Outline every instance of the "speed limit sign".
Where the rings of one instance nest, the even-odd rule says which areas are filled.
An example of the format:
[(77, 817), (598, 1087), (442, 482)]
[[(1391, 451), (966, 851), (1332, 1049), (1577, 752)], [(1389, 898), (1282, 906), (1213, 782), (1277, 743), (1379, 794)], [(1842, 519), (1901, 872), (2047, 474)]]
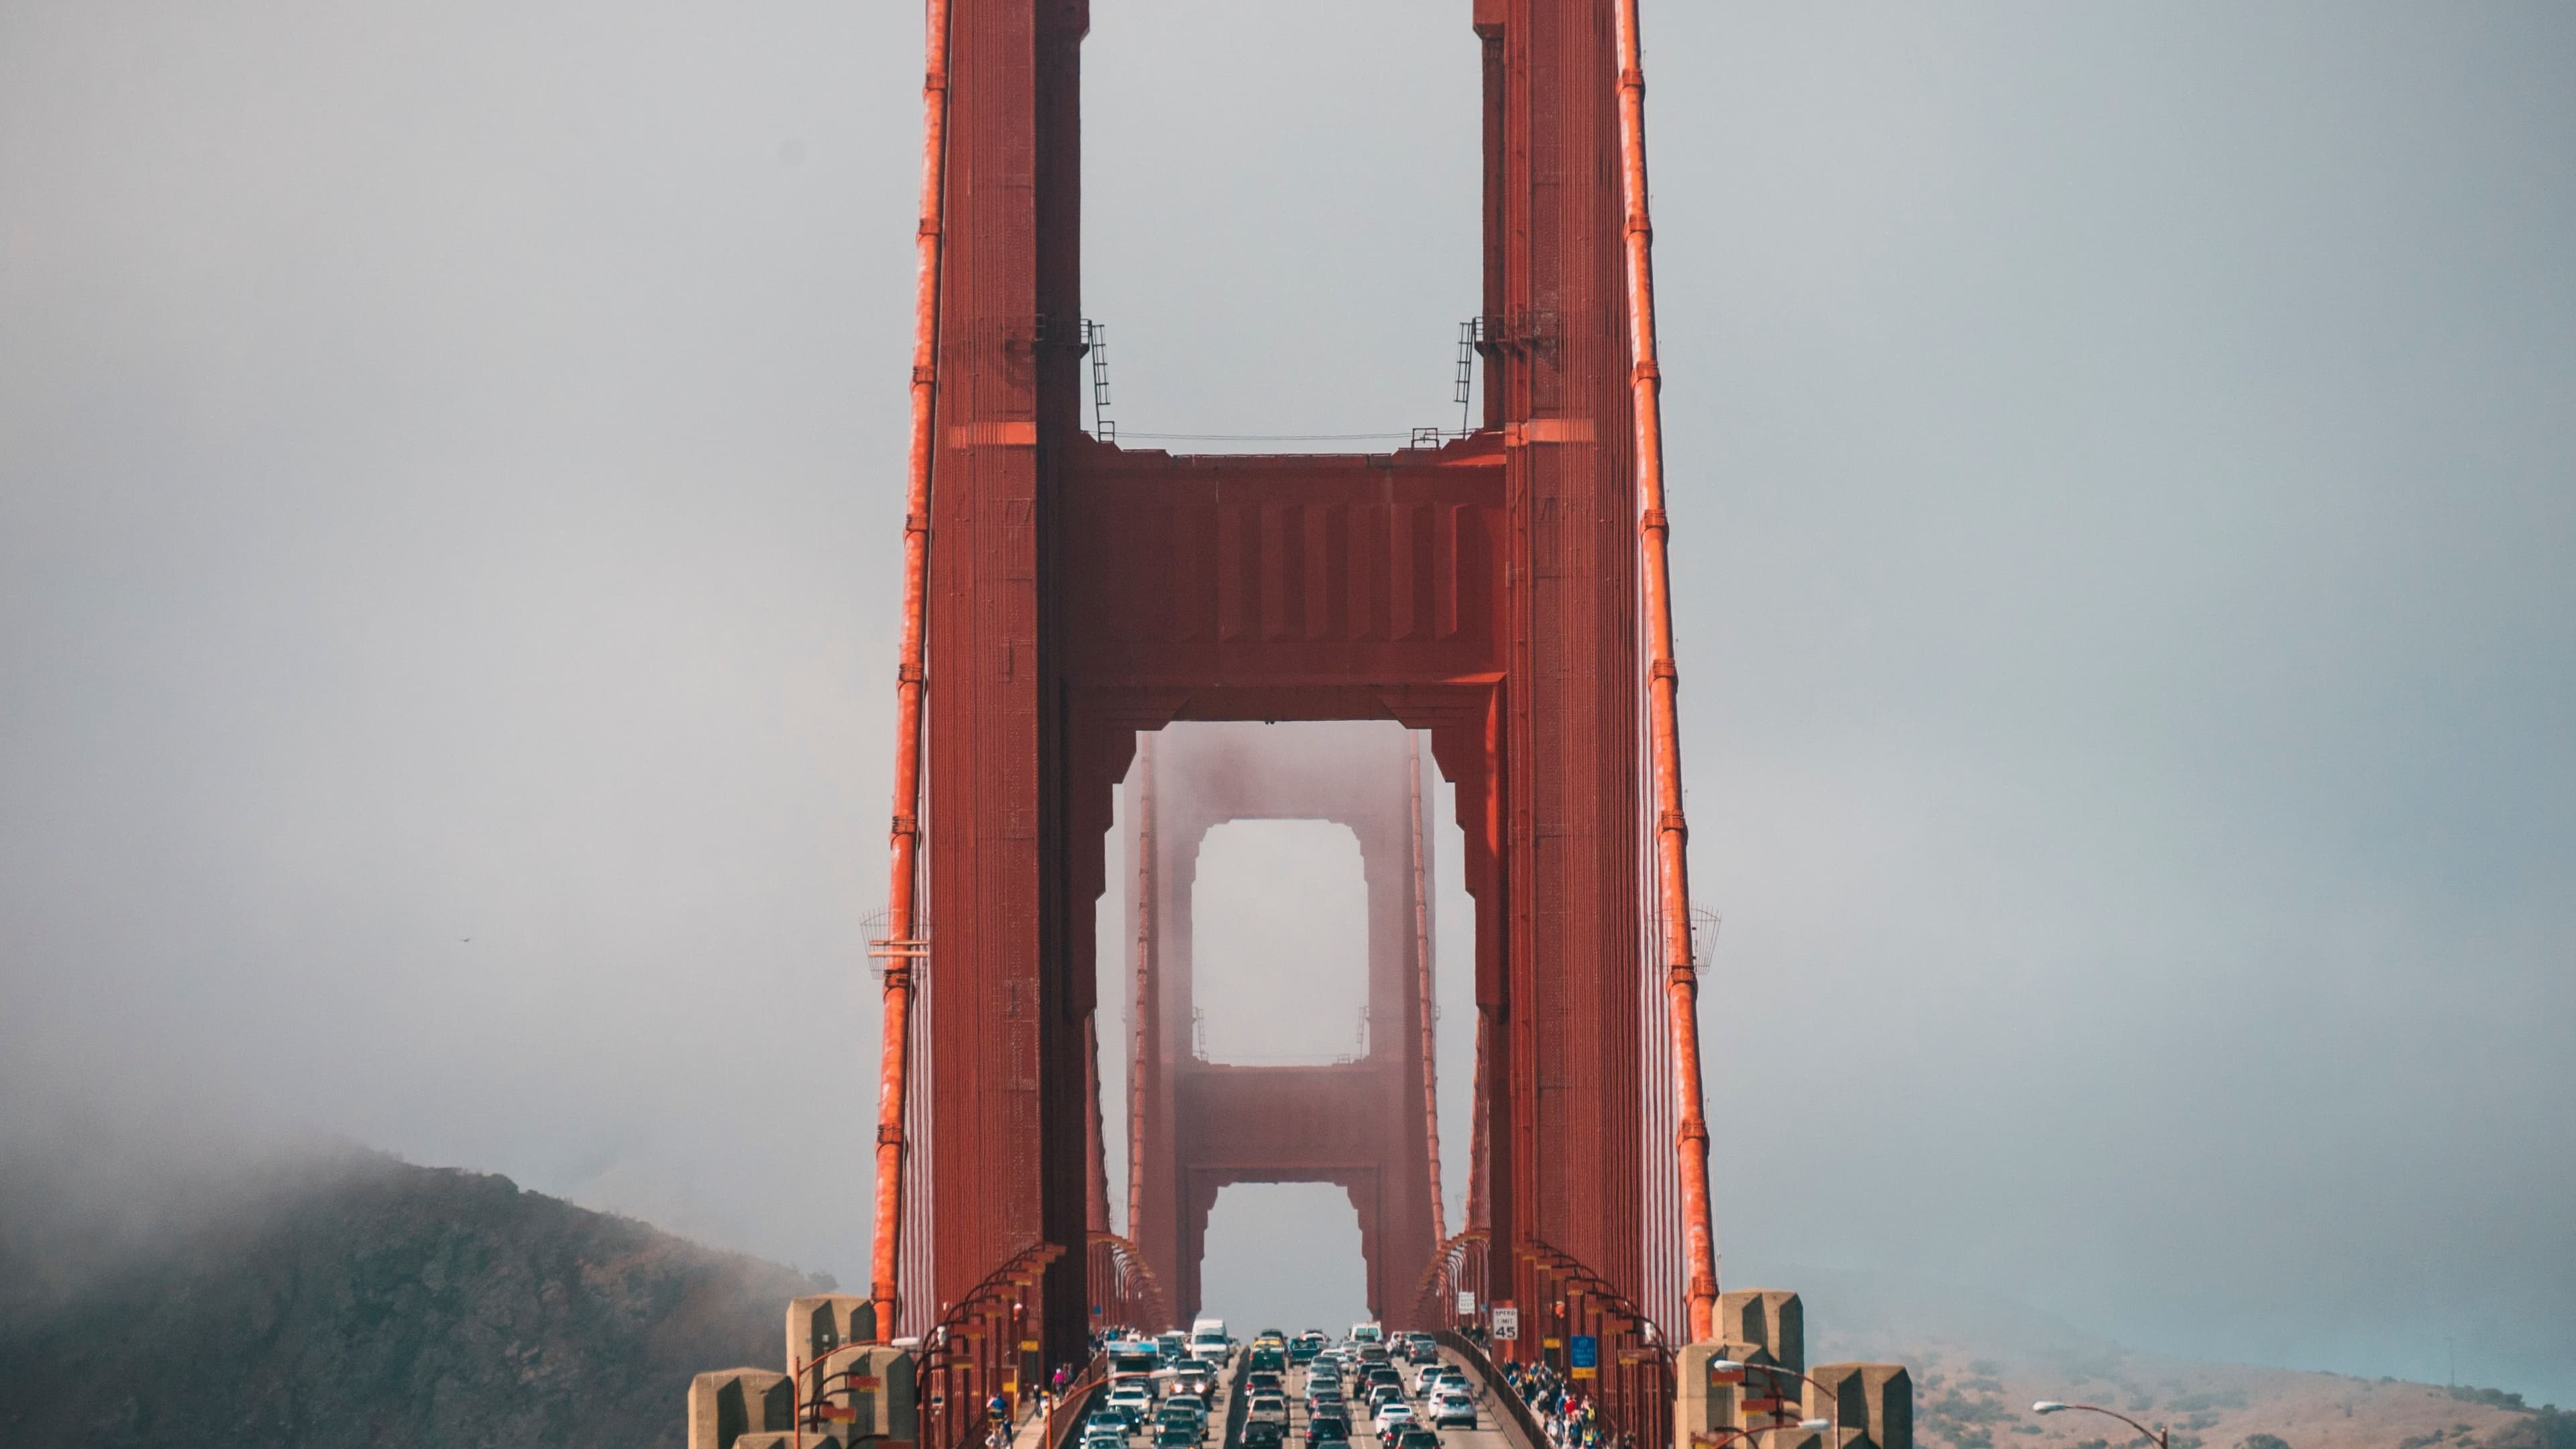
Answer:
[(1506, 1304), (1494, 1304), (1491, 1310), (1491, 1337), (1498, 1340), (1517, 1340), (1519, 1331), (1519, 1315), (1516, 1305)]

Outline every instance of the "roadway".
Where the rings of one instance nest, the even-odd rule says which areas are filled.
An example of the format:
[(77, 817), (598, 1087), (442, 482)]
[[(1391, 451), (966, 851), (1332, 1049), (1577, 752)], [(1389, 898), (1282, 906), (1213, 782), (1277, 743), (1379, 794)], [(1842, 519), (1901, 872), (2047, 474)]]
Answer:
[[(1477, 1385), (1478, 1421), (1475, 1428), (1435, 1428), (1443, 1449), (1546, 1449), (1522, 1443), (1508, 1417), (1494, 1406), (1495, 1397), (1509, 1390), (1482, 1381), (1474, 1365), (1444, 1347), (1441, 1359), (1464, 1369), (1471, 1384)], [(1307, 1413), (1305, 1405), (1306, 1369), (1293, 1364), (1285, 1377), (1290, 1418), (1289, 1433), (1282, 1449), (1306, 1449)], [(1362, 1414), (1354, 1414), (1351, 1449), (1378, 1449), (1375, 1433)], [(1221, 1404), (1212, 1404), (1212, 1420), (1228, 1426), (1224, 1449), (1242, 1449), (1229, 1415), (1230, 1399)], [(1232, 1368), (1222, 1376), (1220, 1393), (1232, 1394), (1239, 1374)], [(1415, 1375), (1414, 1365), (1400, 1363), (1408, 1389)], [(1427, 1404), (1407, 1394), (1417, 1414), (1427, 1414)]]

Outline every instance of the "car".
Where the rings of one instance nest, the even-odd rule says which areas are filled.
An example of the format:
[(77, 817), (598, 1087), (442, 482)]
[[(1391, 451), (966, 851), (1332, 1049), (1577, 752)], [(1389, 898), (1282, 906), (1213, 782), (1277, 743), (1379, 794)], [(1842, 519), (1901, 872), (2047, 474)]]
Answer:
[(1127, 1439), (1127, 1428), (1124, 1423), (1114, 1420), (1107, 1423), (1087, 1423), (1083, 1432), (1083, 1445), (1104, 1444), (1115, 1446), (1124, 1446)]
[(1284, 1374), (1278, 1371), (1257, 1368), (1247, 1369), (1243, 1379), (1245, 1387), (1251, 1392), (1284, 1392)]
[(1277, 1395), (1264, 1395), (1256, 1394), (1249, 1399), (1245, 1417), (1247, 1422), (1274, 1422), (1284, 1426), (1289, 1422), (1289, 1409), (1284, 1397)]
[(1183, 1424), (1163, 1425), (1157, 1429), (1152, 1442), (1155, 1449), (1196, 1449), (1203, 1441), (1203, 1432)]
[(1374, 1321), (1352, 1324), (1348, 1337), (1350, 1341), (1357, 1343), (1383, 1343), (1385, 1336), (1384, 1331), (1381, 1325)]
[(1310, 1362), (1326, 1345), (1325, 1335), (1319, 1330), (1310, 1329), (1296, 1336), (1289, 1344), (1289, 1354), (1293, 1363), (1302, 1364)]
[(1323, 1413), (1310, 1415), (1308, 1426), (1308, 1437), (1310, 1441), (1319, 1438), (1348, 1440), (1351, 1430), (1351, 1418), (1345, 1413)]
[(1248, 1422), (1242, 1428), (1238, 1440), (1243, 1449), (1281, 1449), (1286, 1436), (1285, 1425), (1263, 1422)]
[(1121, 1415), (1131, 1427), (1141, 1423), (1152, 1410), (1151, 1392), (1142, 1383), (1123, 1383), (1113, 1387), (1103, 1401), (1106, 1408)]
[(1309, 1416), (1347, 1413), (1347, 1400), (1339, 1392), (1326, 1392), (1318, 1394), (1310, 1394), (1306, 1404)]
[(1420, 1366), (1413, 1376), (1411, 1392), (1418, 1397), (1428, 1393), (1446, 1366), (1435, 1360)]
[(1338, 1431), (1329, 1431), (1310, 1425), (1305, 1442), (1308, 1449), (1350, 1449), (1346, 1426)]
[(1436, 1427), (1454, 1427), (1475, 1428), (1477, 1424), (1477, 1413), (1473, 1399), (1464, 1390), (1444, 1388), (1433, 1393), (1429, 1407), (1429, 1420)]
[(1442, 1449), (1440, 1438), (1431, 1429), (1407, 1427), (1398, 1431), (1391, 1443), (1391, 1449)]
[(1206, 1399), (1194, 1394), (1177, 1393), (1165, 1400), (1164, 1408), (1168, 1409), (1177, 1408), (1187, 1410), (1203, 1420), (1208, 1417), (1211, 1411)]
[(1383, 1403), (1373, 1415), (1372, 1426), (1383, 1441), (1389, 1439), (1393, 1431), (1414, 1422), (1415, 1418), (1412, 1407), (1399, 1398)]

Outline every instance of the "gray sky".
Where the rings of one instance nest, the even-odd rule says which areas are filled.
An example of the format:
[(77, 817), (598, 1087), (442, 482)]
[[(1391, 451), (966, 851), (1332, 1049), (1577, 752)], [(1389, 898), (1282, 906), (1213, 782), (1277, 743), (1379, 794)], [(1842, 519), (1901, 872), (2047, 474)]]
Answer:
[[(1728, 1278), (1798, 1261), (1972, 1283), (2170, 1352), (2439, 1379), (2453, 1337), (2462, 1378), (2576, 1400), (2576, 607), (2575, 12), (2552, 5), (1700, 6), (1659, 0), (1646, 34), (1697, 890), (1728, 917), (1707, 1010)], [(139, 1109), (335, 1130), (427, 1162), (466, 1164), (855, 1280), (862, 1276), (875, 1023), (859, 922), (881, 894), (921, 55), (914, 4), (89, 5), (0, 0), (0, 1119), (12, 1135)], [(1455, 324), (1474, 309), (1474, 56), (1463, 5), (1097, 3), (1090, 64), (1086, 312), (1109, 324), (1121, 432), (1383, 431), (1448, 420)], [(1288, 1194), (1221, 1213), (1210, 1284), (1254, 1297), (1295, 1276), (1225, 1246), (1266, 1222), (1311, 1264), (1347, 1227)], [(1330, 841), (1236, 846), (1212, 894), (1267, 876), (1333, 889)]]

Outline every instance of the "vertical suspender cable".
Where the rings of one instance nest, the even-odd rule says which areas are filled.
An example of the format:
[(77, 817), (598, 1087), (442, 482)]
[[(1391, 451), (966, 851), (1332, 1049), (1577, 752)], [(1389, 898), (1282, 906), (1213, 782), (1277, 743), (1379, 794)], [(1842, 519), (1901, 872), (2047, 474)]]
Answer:
[(1428, 881), (1425, 848), (1420, 742), (1408, 734), (1411, 858), (1414, 886), (1414, 921), (1423, 1108), (1428, 1156), (1428, 1177), (1433, 1243), (1445, 1243), (1448, 1237), (1441, 1171), (1436, 1082), (1433, 973), (1428, 921)]
[[(1154, 888), (1158, 870), (1154, 809), (1153, 736), (1149, 733), (1138, 737), (1137, 788), (1132, 803), (1136, 816), (1137, 877), (1134, 884), (1137, 933), (1134, 948), (1134, 995), (1129, 1024), (1131, 1055), (1128, 1076), (1128, 1238), (1141, 1244), (1147, 1223), (1157, 1217), (1146, 1205), (1145, 1165), (1152, 1131), (1151, 1110), (1159, 1094), (1162, 1044), (1160, 1021), (1157, 900)], [(1156, 1331), (1172, 1325), (1155, 1324)]]
[(1632, 404), (1643, 562), (1643, 593), (1650, 657), (1648, 681), (1659, 891), (1674, 1088), (1678, 1109), (1675, 1143), (1679, 1168), (1689, 1341), (1706, 1341), (1712, 1336), (1717, 1285), (1696, 1010), (1697, 980), (1691, 949), (1685, 818), (1683, 814), (1664, 485), (1643, 110), (1644, 96), (1637, 0), (1617, 0), (1619, 138), (1624, 209), (1625, 267), (1632, 356)]
[(872, 1279), (876, 1339), (883, 1343), (895, 1336), (908, 1064), (908, 1025), (913, 969), (926, 960), (916, 926), (926, 610), (936, 364), (942, 268), (948, 88), (949, 0), (926, 0), (923, 171), (919, 226), (915, 349), (913, 358), (905, 538), (904, 624), (899, 667), (897, 745), (885, 951), (886, 967)]

